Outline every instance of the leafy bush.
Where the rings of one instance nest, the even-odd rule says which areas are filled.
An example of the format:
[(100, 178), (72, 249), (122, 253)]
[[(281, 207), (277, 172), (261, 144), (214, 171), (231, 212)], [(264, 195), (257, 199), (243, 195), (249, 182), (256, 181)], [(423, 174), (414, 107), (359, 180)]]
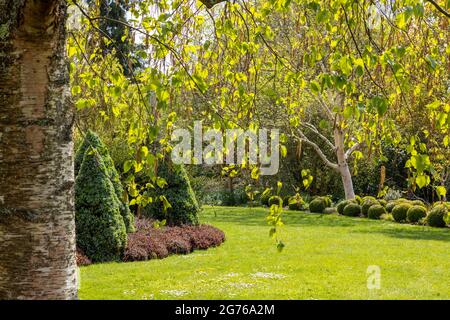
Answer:
[(332, 205), (332, 201), (330, 196), (320, 196), (322, 197), (318, 197), (321, 198), (325, 203), (326, 207), (331, 207)]
[(392, 211), (392, 215), (395, 221), (398, 222), (402, 222), (406, 220), (408, 210), (413, 206), (410, 204), (405, 202), (401, 202), (395, 206)]
[(420, 221), (422, 218), (426, 217), (427, 213), (426, 209), (421, 205), (413, 205), (407, 212), (407, 220), (412, 223), (416, 223)]
[(298, 210), (296, 211), (304, 210), (305, 201), (303, 199), (299, 193), (296, 194), (288, 199), (288, 204), (289, 210)]
[(323, 213), (325, 209), (327, 206), (325, 201), (322, 197), (318, 197), (310, 202), (309, 207), (310, 212), (315, 213)]
[[(165, 179), (167, 184), (164, 188), (157, 187), (151, 195), (157, 200), (143, 208), (143, 214), (147, 217), (162, 220), (166, 220), (168, 225), (172, 226), (186, 224), (198, 224), (198, 217), (199, 207), (194, 193), (190, 185), (189, 179), (183, 166), (174, 164), (167, 160), (159, 163), (158, 172), (158, 176)], [(165, 197), (170, 205), (165, 212), (164, 208), (168, 205), (161, 199), (161, 195)]]
[(369, 208), (374, 205), (380, 205), (379, 203), (375, 198), (371, 197), (365, 197), (365, 199), (361, 207), (361, 212), (363, 216), (367, 216)]
[(350, 203), (346, 205), (343, 211), (343, 215), (353, 217), (360, 216), (361, 212), (361, 206), (355, 203)]
[(151, 233), (146, 233), (139, 231), (135, 232), (135, 233), (128, 235), (128, 244), (125, 250), (123, 260), (126, 261), (141, 261), (151, 259), (161, 259), (167, 257), (169, 253), (165, 244), (165, 238), (161, 234), (157, 232)]
[(126, 246), (127, 238), (126, 229), (123, 218), (120, 213), (119, 206), (119, 201), (114, 190), (114, 187), (107, 174), (106, 168), (102, 158), (95, 149), (89, 148), (85, 153), (83, 161), (76, 179), (75, 192), (76, 227), (77, 241), (78, 246), (93, 262), (110, 261), (119, 260)]
[(273, 196), (269, 198), (269, 206), (276, 205), (281, 206), (283, 205), (283, 201), (281, 197), (277, 196)]
[(372, 205), (368, 210), (368, 218), (373, 219), (380, 219), (381, 216), (386, 213), (386, 212), (385, 208), (381, 205), (380, 205), (374, 204), (376, 205)]
[(391, 213), (393, 209), (397, 204), (395, 201), (390, 201), (392, 202), (388, 202), (386, 206), (386, 211), (389, 213)]
[(385, 196), (384, 197), (385, 200), (390, 201), (396, 200), (400, 198), (401, 198), (402, 194), (403, 193), (399, 190), (393, 189), (394, 188), (389, 188)]
[(86, 134), (82, 144), (77, 150), (74, 161), (75, 171), (75, 176), (77, 176), (81, 167), (86, 151), (91, 148), (96, 149), (103, 160), (106, 169), (106, 173), (113, 185), (115, 193), (119, 202), (119, 209), (124, 221), (128, 233), (134, 231), (134, 216), (130, 211), (127, 200), (123, 198), (124, 190), (119, 175), (115, 167), (114, 162), (111, 157), (107, 148), (103, 143), (97, 134), (90, 130)]
[(343, 213), (345, 206), (346, 206), (350, 203), (356, 203), (356, 200), (352, 200), (354, 199), (350, 200), (344, 200), (338, 203), (337, 208), (336, 206), (337, 212), (341, 215), (343, 215)]
[(358, 195), (356, 195), (354, 200), (355, 200), (357, 204), (361, 205), (363, 201), (362, 197)]
[(186, 225), (178, 227), (174, 227), (154, 228), (151, 220), (145, 219), (138, 219), (136, 226), (137, 232), (129, 235), (128, 244), (124, 254), (124, 261), (137, 261), (153, 259), (159, 259), (164, 258), (171, 254), (186, 254), (198, 249), (205, 249), (219, 245), (225, 241), (225, 235), (221, 230), (209, 225)]
[(381, 205), (384, 207), (386, 207), (386, 206), (388, 202), (386, 200), (382, 199), (378, 200), (378, 201), (380, 204)]
[(427, 222), (429, 226), (436, 227), (445, 227), (446, 223), (445, 219), (447, 215), (449, 210), (448, 210), (447, 206), (443, 205), (437, 205), (430, 211), (427, 217)]
[(249, 200), (247, 195), (244, 190), (240, 189), (236, 189), (234, 190), (225, 190), (221, 192), (221, 205), (226, 206), (237, 206), (246, 204)]

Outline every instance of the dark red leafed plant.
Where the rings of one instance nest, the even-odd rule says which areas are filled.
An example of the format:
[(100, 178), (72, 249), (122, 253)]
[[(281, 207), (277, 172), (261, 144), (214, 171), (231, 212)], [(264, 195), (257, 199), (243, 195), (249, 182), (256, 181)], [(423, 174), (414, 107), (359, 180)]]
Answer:
[(187, 254), (197, 249), (205, 249), (219, 245), (225, 241), (225, 235), (221, 230), (209, 225), (190, 226), (190, 225), (172, 227), (154, 228), (153, 221), (146, 219), (136, 219), (136, 232), (128, 235), (128, 243), (124, 253), (123, 261), (139, 261), (166, 257), (170, 254)]

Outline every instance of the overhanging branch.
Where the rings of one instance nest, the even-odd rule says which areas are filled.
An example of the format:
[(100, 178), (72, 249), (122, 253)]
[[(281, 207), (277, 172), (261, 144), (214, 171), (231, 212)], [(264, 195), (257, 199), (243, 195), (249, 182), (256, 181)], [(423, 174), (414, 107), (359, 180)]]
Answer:
[(201, 2), (209, 9), (213, 7), (215, 5), (219, 3), (227, 1), (228, 0), (200, 0), (200, 2)]
[(338, 165), (330, 161), (322, 151), (318, 145), (312, 141), (308, 139), (308, 138), (301, 130), (297, 130), (300, 136), (296, 136), (299, 140), (303, 141), (313, 148), (314, 150), (317, 154), (324, 162), (327, 166), (335, 170), (338, 170)]
[(432, 4), (436, 9), (447, 17), (450, 18), (450, 13), (445, 10), (438, 4), (435, 1), (431, 0), (425, 0), (428, 2)]

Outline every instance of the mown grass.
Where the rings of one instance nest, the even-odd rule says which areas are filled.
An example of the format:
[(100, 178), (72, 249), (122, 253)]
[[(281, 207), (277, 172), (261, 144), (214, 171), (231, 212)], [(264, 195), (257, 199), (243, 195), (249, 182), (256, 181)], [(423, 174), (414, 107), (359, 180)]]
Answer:
[[(278, 253), (273, 242), (268, 236), (269, 228), (264, 220), (268, 210), (263, 208), (207, 207), (201, 213), (201, 221), (218, 227), (225, 232), (227, 239), (222, 246), (204, 251), (198, 251), (185, 256), (172, 256), (162, 260), (153, 260), (144, 262), (99, 264), (81, 268), (80, 299), (87, 299), (450, 299), (450, 230), (331, 215), (320, 215), (286, 211), (284, 218), (286, 223), (282, 236), (286, 245), (283, 253)], [(367, 268), (372, 265), (379, 266), (381, 271), (381, 288), (371, 290), (367, 289)]]

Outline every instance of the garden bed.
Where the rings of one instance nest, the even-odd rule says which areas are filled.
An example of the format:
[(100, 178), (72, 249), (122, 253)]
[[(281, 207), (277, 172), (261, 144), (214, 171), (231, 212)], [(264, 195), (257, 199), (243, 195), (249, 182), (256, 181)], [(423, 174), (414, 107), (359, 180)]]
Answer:
[[(124, 262), (135, 261), (143, 261), (153, 259), (161, 259), (173, 254), (188, 254), (195, 250), (204, 250), (209, 248), (218, 246), (225, 241), (225, 236), (224, 232), (217, 228), (207, 224), (160, 227), (156, 228), (153, 221), (149, 219), (136, 219), (136, 232), (128, 234), (127, 246), (124, 251), (122, 258)], [(91, 264), (91, 260), (83, 254), (81, 250), (77, 249), (77, 265), (87, 265)]]

